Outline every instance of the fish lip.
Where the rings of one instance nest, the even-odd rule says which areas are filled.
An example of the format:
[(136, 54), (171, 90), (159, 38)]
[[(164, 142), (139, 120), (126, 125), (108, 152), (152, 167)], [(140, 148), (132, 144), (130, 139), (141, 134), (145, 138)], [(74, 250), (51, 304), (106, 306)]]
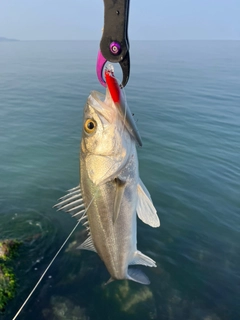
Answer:
[(112, 123), (114, 118), (114, 114), (116, 111), (106, 103), (106, 96), (103, 94), (99, 92), (94, 90), (93, 92), (92, 90), (88, 98), (87, 103), (89, 106), (90, 107), (94, 109), (94, 110), (100, 117), (100, 119), (102, 123), (104, 122), (101, 118), (102, 117), (110, 123)]
[(92, 90), (89, 96), (89, 98), (93, 98), (97, 101), (99, 101), (104, 102), (105, 98), (105, 95), (98, 91), (94, 90)]

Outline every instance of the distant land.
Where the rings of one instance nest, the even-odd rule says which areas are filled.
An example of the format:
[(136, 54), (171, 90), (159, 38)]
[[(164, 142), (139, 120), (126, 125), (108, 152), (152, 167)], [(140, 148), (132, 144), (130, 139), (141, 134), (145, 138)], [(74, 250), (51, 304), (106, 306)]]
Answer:
[(14, 41), (20, 41), (16, 39), (13, 39), (2, 37), (0, 35), (0, 42)]

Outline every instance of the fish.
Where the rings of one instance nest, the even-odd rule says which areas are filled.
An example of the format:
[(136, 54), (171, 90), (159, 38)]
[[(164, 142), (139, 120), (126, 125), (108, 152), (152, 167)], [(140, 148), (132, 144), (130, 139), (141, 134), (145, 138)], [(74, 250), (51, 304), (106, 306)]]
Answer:
[(78, 218), (87, 229), (88, 233), (87, 239), (77, 248), (96, 252), (103, 261), (111, 277), (108, 282), (125, 279), (134, 281), (146, 285), (150, 283), (149, 279), (141, 270), (130, 266), (139, 265), (156, 267), (155, 261), (137, 249), (137, 217), (152, 227), (160, 227), (160, 221), (149, 193), (139, 176), (137, 147), (142, 145), (142, 141), (132, 114), (127, 104), (126, 97), (123, 90), (119, 85), (112, 69), (108, 68), (105, 72), (106, 84), (106, 96), (97, 91), (92, 91), (87, 100), (83, 114), (82, 136), (80, 146), (80, 182), (78, 186), (69, 190), (67, 195), (61, 198), (56, 206), (59, 210), (63, 210)]

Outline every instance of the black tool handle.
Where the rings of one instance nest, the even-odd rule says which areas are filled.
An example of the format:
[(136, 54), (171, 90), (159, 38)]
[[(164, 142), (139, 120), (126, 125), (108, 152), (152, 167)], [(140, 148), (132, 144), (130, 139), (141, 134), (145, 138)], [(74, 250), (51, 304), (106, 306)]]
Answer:
[[(119, 62), (123, 60), (129, 50), (128, 34), (127, 33), (128, 27), (129, 5), (130, 0), (104, 0), (104, 28), (102, 38), (100, 44), (100, 49), (104, 58), (108, 61), (113, 62)], [(113, 48), (114, 43), (118, 44)]]

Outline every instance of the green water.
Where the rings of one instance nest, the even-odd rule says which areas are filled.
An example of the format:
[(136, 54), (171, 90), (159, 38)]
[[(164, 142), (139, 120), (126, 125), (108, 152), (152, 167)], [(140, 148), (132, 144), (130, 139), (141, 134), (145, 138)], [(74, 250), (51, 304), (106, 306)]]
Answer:
[[(85, 229), (80, 226), (64, 248), (23, 310), (18, 319), (37, 320), (110, 319), (213, 320), (240, 320), (240, 81), (240, 42), (228, 41), (203, 42), (191, 41), (131, 42), (131, 77), (126, 89), (129, 106), (134, 114), (143, 140), (143, 147), (138, 150), (141, 177), (149, 190), (161, 220), (161, 228), (153, 229), (138, 221), (138, 248), (157, 262), (158, 268), (141, 268), (151, 280), (151, 285), (146, 287), (132, 282), (116, 282), (103, 287), (109, 276), (104, 265), (95, 253), (74, 250), (86, 237)], [(16, 238), (24, 240), (16, 266), (16, 271), (19, 281), (16, 298), (10, 302), (5, 313), (0, 315), (1, 320), (11, 320), (65, 239), (77, 222), (67, 214), (51, 208), (65, 192), (79, 183), (79, 146), (83, 108), (90, 90), (104, 90), (97, 81), (95, 67), (98, 46), (98, 42), (15, 42), (0, 43), (0, 238)]]

